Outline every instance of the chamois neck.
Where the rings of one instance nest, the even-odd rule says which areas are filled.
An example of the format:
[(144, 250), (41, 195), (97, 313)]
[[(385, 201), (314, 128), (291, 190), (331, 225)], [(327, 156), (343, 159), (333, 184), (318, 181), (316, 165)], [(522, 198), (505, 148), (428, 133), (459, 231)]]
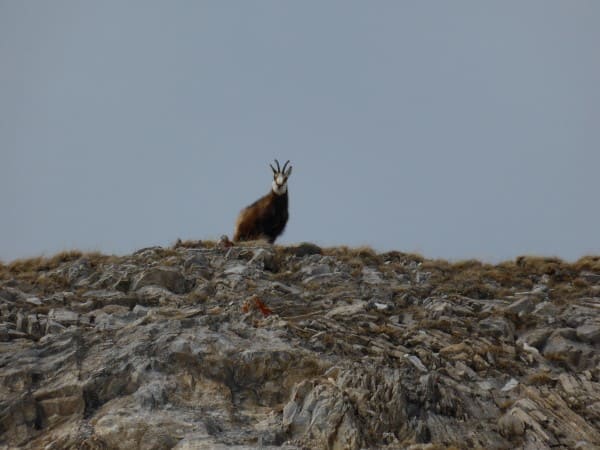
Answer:
[(270, 195), (272, 199), (272, 204), (276, 206), (276, 207), (280, 207), (287, 208), (288, 200), (288, 194), (287, 189), (284, 193), (280, 194), (276, 194), (272, 189), (269, 195)]

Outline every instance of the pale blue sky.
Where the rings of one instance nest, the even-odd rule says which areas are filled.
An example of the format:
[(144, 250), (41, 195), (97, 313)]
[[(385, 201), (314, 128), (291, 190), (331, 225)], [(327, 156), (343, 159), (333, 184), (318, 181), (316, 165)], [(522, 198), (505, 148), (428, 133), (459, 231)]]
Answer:
[(178, 1), (0, 0), (0, 259), (4, 261), (74, 248), (120, 254), (151, 245), (169, 245), (177, 239), (213, 239), (231, 233), (238, 210), (269, 190), (271, 159), (291, 160), (294, 168), (290, 181), (290, 222), (279, 244), (310, 241), (323, 245), (370, 245), (379, 250), (417, 251), (428, 257), (475, 258), (497, 261), (523, 254), (554, 255), (569, 259), (600, 251), (600, 1), (454, 1)]

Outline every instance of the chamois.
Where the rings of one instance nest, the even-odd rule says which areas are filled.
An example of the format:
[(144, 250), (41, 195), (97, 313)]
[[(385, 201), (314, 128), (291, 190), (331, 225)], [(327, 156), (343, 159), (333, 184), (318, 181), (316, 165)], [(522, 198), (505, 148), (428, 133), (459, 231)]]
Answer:
[(273, 243), (278, 236), (283, 232), (289, 217), (288, 210), (288, 202), (287, 181), (292, 171), (292, 166), (287, 167), (289, 159), (281, 169), (279, 163), (275, 158), (277, 169), (274, 168), (272, 164), (269, 164), (273, 172), (273, 177), (272, 188), (270, 192), (242, 210), (238, 216), (235, 228), (233, 240), (236, 242), (249, 240), (266, 239), (269, 243)]

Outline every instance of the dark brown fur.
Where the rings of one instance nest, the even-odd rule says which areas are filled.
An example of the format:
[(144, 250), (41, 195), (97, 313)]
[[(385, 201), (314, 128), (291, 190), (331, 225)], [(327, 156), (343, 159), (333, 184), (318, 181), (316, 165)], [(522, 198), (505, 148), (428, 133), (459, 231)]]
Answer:
[(272, 191), (241, 211), (237, 221), (233, 240), (237, 242), (241, 241), (261, 239), (267, 239), (269, 243), (273, 243), (278, 236), (284, 231), (289, 216), (288, 211), (288, 195), (287, 190), (284, 194), (278, 195)]

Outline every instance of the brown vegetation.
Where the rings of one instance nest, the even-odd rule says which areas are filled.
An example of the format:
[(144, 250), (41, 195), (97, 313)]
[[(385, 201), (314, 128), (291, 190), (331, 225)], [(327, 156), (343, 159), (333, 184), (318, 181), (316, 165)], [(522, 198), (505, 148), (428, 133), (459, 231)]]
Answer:
[(555, 381), (548, 372), (540, 372), (535, 374), (528, 376), (526, 380), (527, 384), (532, 385), (550, 385), (555, 383)]
[(41, 290), (42, 292), (47, 293), (69, 286), (69, 283), (65, 274), (57, 270), (63, 265), (66, 265), (80, 259), (84, 259), (91, 269), (94, 269), (101, 264), (116, 260), (116, 257), (105, 255), (98, 252), (93, 252), (85, 253), (75, 250), (61, 252), (51, 257), (45, 257), (41, 256), (24, 259), (18, 259), (13, 261), (7, 265), (3, 265), (0, 269), (0, 279), (10, 279), (24, 286), (30, 286)]
[(600, 273), (600, 256), (584, 256), (574, 263), (575, 270), (580, 271), (584, 271), (582, 270)]

